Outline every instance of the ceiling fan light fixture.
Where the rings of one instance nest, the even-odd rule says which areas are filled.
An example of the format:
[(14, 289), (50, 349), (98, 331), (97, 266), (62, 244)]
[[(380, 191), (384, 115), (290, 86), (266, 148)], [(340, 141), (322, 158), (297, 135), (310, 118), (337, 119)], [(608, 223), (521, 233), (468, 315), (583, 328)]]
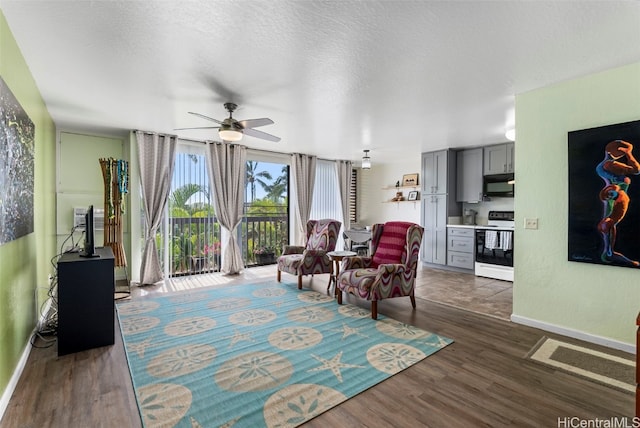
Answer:
[(364, 155), (362, 159), (361, 169), (370, 169), (371, 167), (371, 160), (369, 156), (369, 150), (364, 150)]
[(243, 133), (234, 129), (223, 129), (222, 127), (219, 131), (219, 136), (222, 140), (227, 141), (231, 141), (233, 142), (238, 141), (242, 139)]

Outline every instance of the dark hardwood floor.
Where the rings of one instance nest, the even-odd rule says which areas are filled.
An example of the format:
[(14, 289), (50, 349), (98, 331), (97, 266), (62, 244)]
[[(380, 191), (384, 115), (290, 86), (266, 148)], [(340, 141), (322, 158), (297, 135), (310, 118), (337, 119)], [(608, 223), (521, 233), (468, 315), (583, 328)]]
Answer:
[[(412, 310), (408, 297), (379, 302), (379, 313), (453, 339), (455, 343), (402, 372), (367, 390), (305, 424), (310, 427), (344, 426), (393, 427), (557, 427), (559, 419), (575, 417), (586, 420), (633, 416), (635, 396), (528, 360), (524, 357), (543, 336), (558, 337), (546, 332), (509, 322), (493, 315), (488, 316), (427, 300), (417, 295), (417, 309)], [(78, 427), (141, 427), (140, 421), (118, 326), (115, 345), (58, 357), (56, 345), (46, 348), (34, 348), (0, 425), (7, 428)], [(275, 268), (271, 266), (248, 270), (241, 276), (177, 281), (152, 288), (133, 289), (131, 298), (193, 288), (202, 285), (226, 286), (275, 278)], [(317, 275), (314, 279), (304, 278), (304, 287), (326, 292), (327, 275)], [(349, 296), (344, 301), (368, 307), (368, 303)], [(600, 347), (569, 340), (596, 349)], [(283, 280), (294, 281), (293, 277), (284, 276)]]

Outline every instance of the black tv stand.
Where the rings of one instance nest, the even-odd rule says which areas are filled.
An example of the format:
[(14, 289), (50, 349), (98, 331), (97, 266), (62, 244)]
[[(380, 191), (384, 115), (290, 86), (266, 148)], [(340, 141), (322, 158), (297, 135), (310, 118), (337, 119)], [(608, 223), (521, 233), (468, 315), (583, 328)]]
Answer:
[(83, 258), (98, 258), (101, 256), (96, 252), (92, 253), (94, 254), (79, 253), (79, 256)]
[(111, 247), (96, 248), (96, 257), (84, 257), (78, 253), (65, 253), (58, 262), (58, 356), (84, 350), (114, 344), (114, 295), (115, 291), (114, 256)]

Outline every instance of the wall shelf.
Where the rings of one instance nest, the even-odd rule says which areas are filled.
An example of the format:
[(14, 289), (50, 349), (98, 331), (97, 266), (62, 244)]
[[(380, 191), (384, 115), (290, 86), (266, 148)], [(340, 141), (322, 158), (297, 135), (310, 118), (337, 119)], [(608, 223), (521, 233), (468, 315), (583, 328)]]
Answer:
[[(414, 204), (419, 201), (420, 194), (419, 189), (420, 191), (420, 185), (414, 185), (410, 186), (391, 186), (383, 187), (382, 190), (387, 191), (392, 191), (394, 192), (390, 199), (382, 201), (382, 203), (396, 203), (413, 202)], [(407, 192), (403, 192), (404, 200), (399, 201), (395, 201), (391, 200), (397, 192), (404, 191), (409, 191)], [(414, 200), (408, 200), (408, 193), (412, 191), (418, 192), (418, 199)]]
[(395, 187), (397, 186), (391, 186), (383, 187), (382, 190), (387, 190), (406, 189), (413, 189), (418, 190), (420, 187), (420, 185), (414, 185), (412, 186), (401, 186)]

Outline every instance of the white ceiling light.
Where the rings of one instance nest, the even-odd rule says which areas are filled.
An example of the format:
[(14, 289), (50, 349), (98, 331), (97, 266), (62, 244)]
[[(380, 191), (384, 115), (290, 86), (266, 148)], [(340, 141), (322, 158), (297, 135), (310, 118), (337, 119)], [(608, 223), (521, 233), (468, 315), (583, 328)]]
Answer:
[(516, 136), (515, 132), (515, 128), (510, 128), (512, 129), (508, 129), (505, 133), (505, 137), (510, 141), (515, 141), (515, 136)]
[(369, 154), (369, 150), (364, 150), (364, 155), (362, 159), (362, 163), (361, 168), (364, 169), (370, 169), (371, 167), (371, 162), (368, 152)]
[(227, 141), (238, 141), (242, 139), (243, 133), (235, 129), (231, 128), (227, 128), (221, 127), (219, 131), (219, 136), (222, 140)]

